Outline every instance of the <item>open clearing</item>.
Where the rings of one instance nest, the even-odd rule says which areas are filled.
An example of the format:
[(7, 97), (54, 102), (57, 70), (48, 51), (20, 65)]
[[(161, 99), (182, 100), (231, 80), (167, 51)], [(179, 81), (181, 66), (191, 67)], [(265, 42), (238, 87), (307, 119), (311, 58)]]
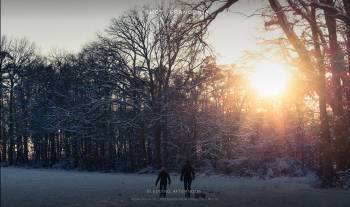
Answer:
[[(184, 197), (182, 193), (168, 193), (169, 200), (159, 200), (157, 194), (150, 192), (155, 189), (156, 175), (146, 174), (135, 174), (86, 172), (55, 170), (9, 168), (1, 168), (1, 207), (112, 207), (135, 206), (165, 206), (169, 207), (196, 206), (265, 207), (285, 207), (311, 206), (324, 207), (350, 207), (350, 192), (338, 189), (315, 189), (309, 186), (307, 178), (277, 178), (269, 180), (261, 180), (253, 178), (233, 178), (218, 176), (198, 176), (193, 183), (192, 189), (200, 190), (206, 193), (206, 200), (182, 200)], [(182, 184), (177, 175), (171, 175), (172, 181), (169, 190), (177, 190), (182, 189)]]

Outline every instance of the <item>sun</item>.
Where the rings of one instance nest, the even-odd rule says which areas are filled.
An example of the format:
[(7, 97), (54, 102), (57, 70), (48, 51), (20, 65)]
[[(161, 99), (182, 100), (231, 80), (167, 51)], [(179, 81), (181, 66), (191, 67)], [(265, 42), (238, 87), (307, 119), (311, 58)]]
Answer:
[(289, 77), (288, 71), (284, 65), (278, 62), (266, 61), (262, 61), (255, 65), (254, 69), (255, 69), (254, 73), (251, 75), (250, 80), (253, 87), (261, 96), (266, 97), (273, 97), (282, 95), (286, 90), (288, 85)]

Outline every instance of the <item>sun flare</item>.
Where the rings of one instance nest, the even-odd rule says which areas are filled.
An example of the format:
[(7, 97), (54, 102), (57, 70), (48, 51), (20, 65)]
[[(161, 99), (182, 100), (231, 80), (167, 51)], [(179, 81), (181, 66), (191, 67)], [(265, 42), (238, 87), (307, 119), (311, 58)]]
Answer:
[(286, 91), (289, 79), (288, 71), (284, 65), (280, 63), (276, 62), (263, 61), (258, 63), (254, 68), (255, 70), (251, 77), (251, 83), (254, 89), (261, 95), (265, 97), (273, 97), (281, 95)]

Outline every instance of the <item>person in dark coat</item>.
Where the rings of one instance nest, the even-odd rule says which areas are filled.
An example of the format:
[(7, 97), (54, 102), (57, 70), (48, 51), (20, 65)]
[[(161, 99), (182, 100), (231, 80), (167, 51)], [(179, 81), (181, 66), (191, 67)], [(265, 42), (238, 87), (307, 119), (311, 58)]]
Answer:
[(169, 174), (167, 173), (164, 167), (162, 167), (160, 171), (155, 185), (157, 186), (157, 185), (160, 180), (160, 184), (159, 188), (160, 192), (160, 197), (166, 197), (167, 183), (170, 185), (171, 181)]
[(189, 161), (186, 161), (185, 165), (183, 165), (181, 173), (181, 181), (185, 182), (184, 183), (185, 195), (185, 197), (190, 197), (190, 193), (192, 180), (196, 179), (195, 178), (195, 175), (194, 170)]

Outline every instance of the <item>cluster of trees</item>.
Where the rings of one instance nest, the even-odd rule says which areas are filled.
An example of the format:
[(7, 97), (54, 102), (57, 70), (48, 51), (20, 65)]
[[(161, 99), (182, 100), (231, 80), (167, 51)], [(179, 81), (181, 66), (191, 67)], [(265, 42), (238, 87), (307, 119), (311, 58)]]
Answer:
[[(349, 125), (350, 121), (349, 73), (350, 47), (350, 3), (346, 0), (341, 1), (333, 0), (269, 0), (269, 9), (262, 14), (266, 19), (266, 26), (270, 28), (276, 26), (283, 31), (283, 36), (278, 37), (278, 44), (282, 46), (287, 57), (297, 66), (304, 77), (303, 84), (309, 88), (308, 92), (312, 92), (316, 94), (316, 100), (318, 101), (320, 129), (319, 140), (319, 172), (324, 184), (329, 185), (336, 179), (336, 172), (349, 169), (350, 165), (350, 129)], [(230, 8), (238, 0), (216, 1), (208, 0), (201, 3), (196, 7), (207, 10), (212, 9), (213, 11), (204, 22), (210, 23), (220, 13), (226, 9)]]
[[(77, 55), (68, 54), (56, 50), (48, 57), (41, 57), (36, 54), (34, 45), (23, 39), (9, 39), (3, 35), (1, 42), (1, 149), (2, 161), (10, 165), (27, 163), (31, 161), (45, 165), (52, 165), (63, 158), (73, 160), (73, 165), (88, 169), (114, 169), (118, 167), (135, 169), (149, 165), (160, 165), (174, 160), (174, 156), (188, 157), (193, 148), (193, 144), (189, 137), (196, 137), (190, 129), (196, 126), (192, 112), (198, 110), (195, 105), (198, 88), (216, 73), (213, 68), (205, 68), (202, 63), (206, 48), (202, 38), (206, 32), (194, 25), (196, 16), (170, 13), (170, 8), (161, 8), (164, 12), (155, 15), (141, 11), (132, 10), (118, 19), (113, 19), (105, 34), (99, 36), (97, 41), (90, 43)], [(169, 140), (173, 135), (179, 139)], [(179, 122), (185, 125), (179, 127)]]
[[(220, 159), (232, 159), (245, 156), (265, 157), (269, 159), (286, 156), (294, 157), (306, 166), (318, 169), (325, 184), (332, 184), (335, 179), (335, 172), (350, 169), (349, 94), (349, 77), (350, 27), (348, 23), (350, 8), (346, 0), (342, 2), (330, 0), (320, 2), (309, 0), (288, 0), (282, 4), (277, 0), (269, 0), (270, 6), (268, 11), (263, 13), (268, 28), (277, 25), (285, 33), (275, 41), (287, 59), (298, 68), (299, 73), (295, 88), (279, 106), (259, 102), (247, 86), (245, 76), (233, 68), (225, 69), (217, 66), (214, 58), (208, 55), (205, 39), (207, 35), (206, 29), (219, 13), (232, 6), (236, 1), (204, 1), (197, 5), (189, 5), (196, 9), (211, 11), (204, 19), (192, 14), (171, 13), (172, 6), (160, 8), (161, 12), (155, 14), (147, 13), (147, 9), (129, 11), (119, 18), (113, 19), (104, 34), (99, 35), (97, 40), (86, 45), (79, 54), (70, 54), (60, 51), (54, 51), (47, 57), (38, 56), (33, 44), (24, 39), (9, 39), (3, 35), (1, 39), (1, 151), (1, 163), (10, 165), (23, 164), (36, 164), (51, 166), (65, 159), (74, 167), (86, 169), (112, 169), (135, 170), (150, 166), (166, 165), (171, 168), (188, 159), (199, 165), (207, 161), (215, 168)], [(318, 107), (313, 106), (312, 101), (317, 101)]]
[[(284, 32), (288, 41), (294, 50), (293, 52), (298, 54), (299, 66), (305, 75), (305, 81), (315, 83), (310, 83), (311, 87), (318, 97), (320, 116), (320, 174), (325, 184), (330, 184), (335, 181), (335, 171), (343, 171), (350, 168), (350, 94), (349, 74), (350, 46), (350, 26), (349, 22), (343, 21), (337, 21), (338, 16), (337, 11), (344, 12), (345, 17), (350, 17), (350, 5), (348, 1), (336, 1), (332, 0), (312, 1), (297, 0), (293, 1), (287, 1), (287, 5), (291, 12), (286, 11), (280, 3), (276, 0), (269, 0), (272, 9), (276, 14), (275, 19)], [(292, 13), (295, 14), (294, 18), (288, 18)]]

